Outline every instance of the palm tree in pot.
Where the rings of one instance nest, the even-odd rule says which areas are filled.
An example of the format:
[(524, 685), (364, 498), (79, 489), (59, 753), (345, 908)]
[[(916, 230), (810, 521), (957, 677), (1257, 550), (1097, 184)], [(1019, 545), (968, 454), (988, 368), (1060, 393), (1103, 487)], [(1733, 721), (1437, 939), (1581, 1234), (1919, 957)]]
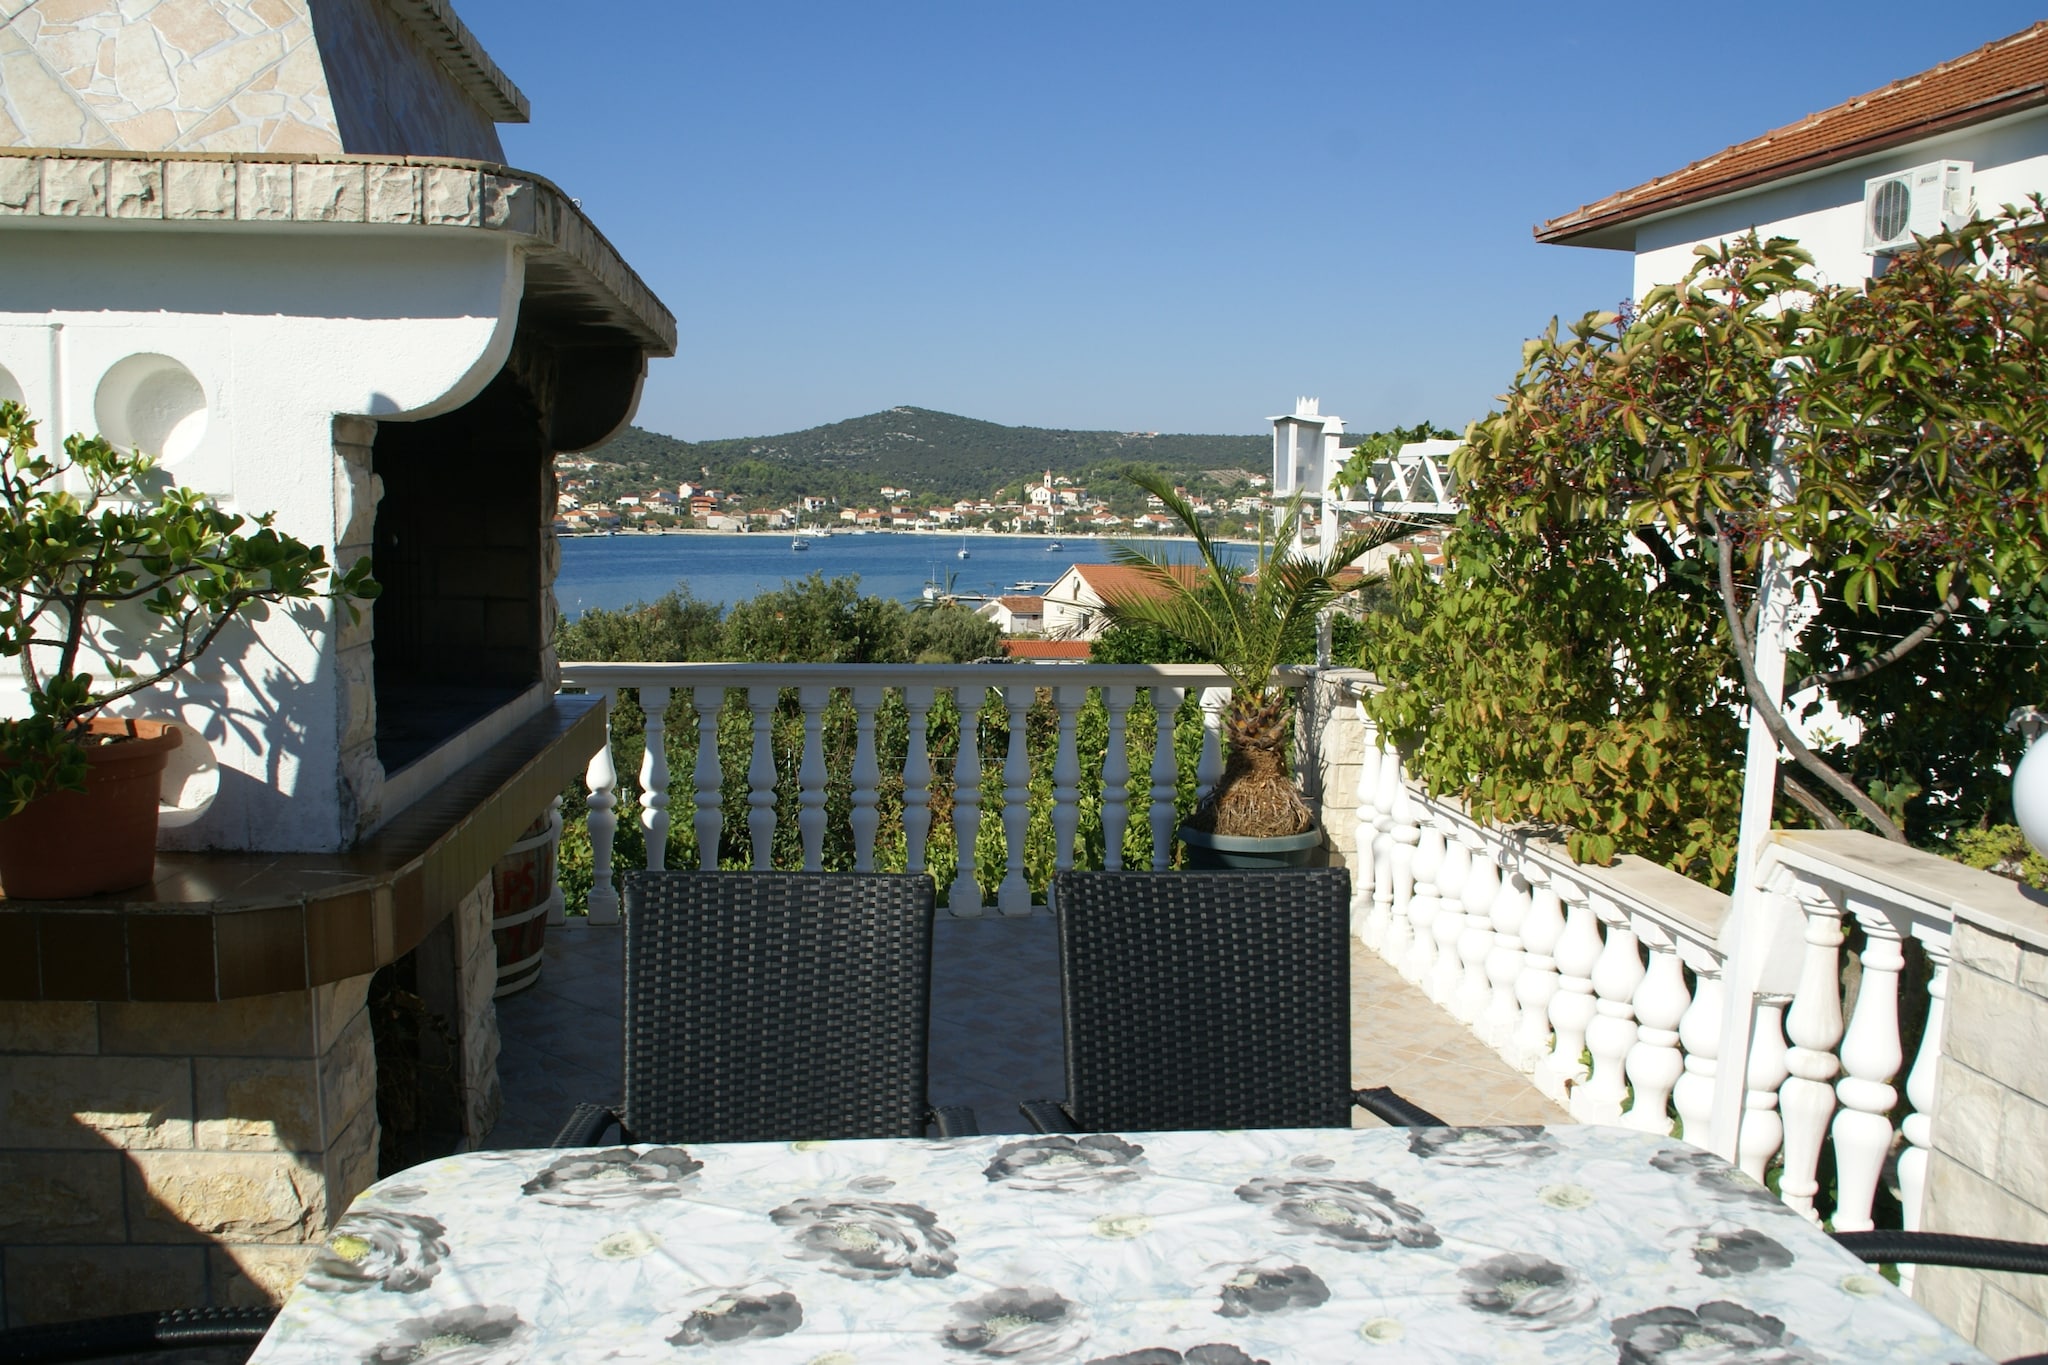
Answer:
[[(1224, 773), (1180, 832), (1197, 866), (1270, 864), (1271, 854), (1240, 863), (1244, 841), (1276, 840), (1287, 861), (1302, 862), (1320, 841), (1313, 814), (1291, 778), (1286, 749), (1292, 698), (1273, 678), (1282, 663), (1312, 652), (1320, 612), (1370, 579), (1368, 575), (1346, 574), (1361, 557), (1400, 536), (1399, 524), (1380, 520), (1313, 553), (1295, 544), (1302, 519), (1299, 498), (1290, 504), (1269, 537), (1262, 537), (1249, 565), (1221, 553), (1189, 502), (1157, 471), (1131, 470), (1124, 476), (1160, 502), (1193, 544), (1196, 557), (1186, 564), (1129, 544), (1112, 547), (1112, 561), (1137, 571), (1135, 585), (1105, 594), (1103, 614), (1114, 625), (1147, 627), (1178, 642), (1194, 657), (1226, 672), (1231, 692), (1221, 720), (1226, 751)], [(1203, 856), (1227, 849), (1226, 857)]]

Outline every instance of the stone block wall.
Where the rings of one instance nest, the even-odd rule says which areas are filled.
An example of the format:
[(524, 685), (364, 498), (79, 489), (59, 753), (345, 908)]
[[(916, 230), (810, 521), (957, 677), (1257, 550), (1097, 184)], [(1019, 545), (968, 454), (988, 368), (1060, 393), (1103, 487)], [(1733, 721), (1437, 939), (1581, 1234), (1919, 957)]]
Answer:
[[(2025, 924), (1971, 922), (1959, 906), (1948, 985), (1946, 1020), (1922, 1223), (1926, 1230), (2048, 1243), (2048, 937)], [(1915, 1272), (1914, 1297), (1997, 1360), (2048, 1348), (2048, 1278), (1925, 1267)]]
[(1324, 670), (1300, 693), (1296, 737), (1297, 781), (1317, 805), (1325, 833), (1329, 864), (1356, 869), (1357, 812), (1361, 804), (1359, 785), (1366, 731), (1355, 700), (1345, 694), (1345, 680), (1362, 676), (1351, 670)]
[(294, 1284), (332, 1223), (376, 1176), (375, 1063), (364, 976), (304, 991), (215, 1003), (0, 1002), (0, 1321), (9, 1326), (171, 1306), (256, 1304), (277, 1299)]

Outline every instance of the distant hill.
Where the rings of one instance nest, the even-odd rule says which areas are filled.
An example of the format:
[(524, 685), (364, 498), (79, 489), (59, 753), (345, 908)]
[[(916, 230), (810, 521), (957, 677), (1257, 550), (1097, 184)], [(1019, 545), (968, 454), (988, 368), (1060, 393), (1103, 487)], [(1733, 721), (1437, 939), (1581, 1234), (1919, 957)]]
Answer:
[(805, 494), (871, 504), (883, 485), (911, 489), (915, 499), (948, 500), (986, 496), (1018, 482), (1038, 482), (1047, 469), (1081, 481), (1136, 462), (1187, 474), (1212, 469), (1267, 470), (1272, 446), (1267, 436), (1173, 435), (1013, 427), (916, 407), (898, 408), (784, 435), (690, 442), (633, 427), (587, 455), (609, 467), (593, 471), (600, 492), (634, 491), (627, 485), (668, 486), (709, 473), (711, 484), (744, 499), (784, 502)]

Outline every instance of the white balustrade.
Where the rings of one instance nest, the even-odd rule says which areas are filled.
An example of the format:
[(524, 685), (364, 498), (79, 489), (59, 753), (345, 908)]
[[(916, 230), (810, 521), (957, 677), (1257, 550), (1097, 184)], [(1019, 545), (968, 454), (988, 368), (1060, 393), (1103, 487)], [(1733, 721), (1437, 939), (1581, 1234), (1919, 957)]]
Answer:
[(1463, 967), (1452, 1003), (1453, 1015), (1473, 1026), (1483, 1041), (1491, 1042), (1482, 1018), (1493, 993), (1487, 965), (1494, 943), (1493, 906), (1502, 888), (1499, 870), (1481, 835), (1474, 829), (1462, 833), (1470, 854), (1462, 898), (1465, 913), (1455, 950)]
[(1471, 874), (1471, 848), (1452, 830), (1445, 830), (1443, 859), (1436, 878), (1438, 894), (1437, 908), (1431, 922), (1431, 933), (1435, 946), (1429, 975), (1423, 986), (1433, 1000), (1451, 1011), (1463, 978), (1463, 964), (1458, 952), (1465, 922), (1464, 887)]
[(1546, 871), (1531, 861), (1516, 876), (1535, 879), (1528, 892), (1528, 911), (1523, 920), (1521, 935), (1523, 954), (1514, 989), (1520, 1014), (1507, 1055), (1510, 1063), (1533, 1075), (1548, 1056), (1552, 1038), (1549, 1008), (1559, 989), (1559, 974), (1554, 954), (1565, 928), (1562, 902)]
[(1675, 1085), (1684, 1072), (1679, 1027), (1692, 1000), (1685, 984), (1683, 964), (1677, 951), (1676, 936), (1668, 926), (1647, 915), (1633, 915), (1630, 920), (1637, 937), (1648, 951), (1649, 963), (1632, 999), (1637, 1029), (1636, 1040), (1624, 1060), (1631, 1091), (1631, 1105), (1623, 1120), (1624, 1126), (1662, 1135), (1670, 1134), (1673, 1127), (1668, 1108)]
[[(873, 666), (571, 663), (564, 665), (565, 682), (603, 696), (609, 710), (622, 692), (637, 693), (646, 721), (638, 777), (638, 825), (645, 836), (648, 867), (662, 868), (671, 821), (671, 778), (665, 708), (678, 687), (687, 690), (697, 714), (688, 781), (698, 868), (716, 871), (725, 832), (725, 772), (717, 742), (730, 688), (738, 691), (748, 719), (744, 817), (753, 868), (775, 867), (777, 831), (793, 818), (803, 868), (817, 871), (848, 849), (853, 870), (877, 867), (879, 833), (892, 813), (900, 815), (906, 870), (927, 869), (941, 775), (931, 753), (931, 719), (940, 692), (952, 695), (962, 718), (950, 780), (956, 873), (947, 896), (949, 914), (972, 917), (983, 912), (978, 847), (987, 761), (1000, 764), (1002, 805), (993, 813), (1003, 833), (1004, 854), (995, 900), (1001, 914), (1031, 913), (1029, 795), (1036, 761), (1026, 743), (1027, 717), (1042, 688), (1050, 692), (1059, 727), (1053, 754), (1036, 779), (1051, 788), (1055, 869), (1077, 867), (1082, 792), (1092, 769), (1100, 773), (1103, 862), (1123, 867), (1131, 819), (1130, 713), (1143, 689), (1159, 717), (1143, 816), (1153, 834), (1153, 866), (1164, 869), (1173, 862), (1179, 765), (1171, 726), (1190, 688), (1202, 692), (1204, 736), (1200, 762), (1209, 783), (1221, 774), (1220, 721), (1229, 694), (1219, 670), (1198, 666), (1062, 666), (1056, 670), (970, 665)], [(585, 775), (592, 868), (590, 923), (617, 923), (614, 849), (625, 800), (609, 743), (592, 758)], [(881, 740), (883, 719), (898, 697), (909, 730), (902, 754), (900, 810), (892, 811)], [(850, 802), (835, 846), (827, 794), (831, 774), (847, 758), (837, 729), (851, 713)], [(1080, 751), (1080, 716), (1098, 695), (1107, 720), (1107, 751)], [(1007, 726), (1000, 756), (984, 755), (979, 727), (992, 689)], [(792, 699), (800, 739), (778, 729)], [(1299, 672), (1284, 672), (1275, 681), (1298, 686)]]
[(1786, 1204), (1815, 1219), (1818, 1159), (1836, 1102), (1833, 1080), (1840, 1067), (1834, 1051), (1843, 1034), (1839, 962), (1843, 908), (1822, 888), (1807, 886), (1799, 899), (1805, 918), (1805, 950), (1798, 985), (1784, 1023), (1791, 1045), (1785, 1060), (1789, 1075), (1782, 1085), (1780, 1108), (1783, 1115), (1784, 1167), (1779, 1188)]
[(1478, 1035), (1504, 1057), (1512, 1054), (1522, 1012), (1517, 992), (1524, 959), (1522, 929), (1531, 909), (1531, 890), (1527, 881), (1512, 868), (1499, 873), (1499, 887), (1491, 909), (1492, 938), (1484, 969), (1491, 988), (1490, 998), (1479, 1022)]
[(1592, 1058), (1591, 1074), (1586, 1083), (1572, 1092), (1570, 1108), (1574, 1116), (1588, 1122), (1614, 1122), (1622, 1116), (1626, 1094), (1625, 1061), (1639, 1033), (1634, 1014), (1634, 995), (1645, 974), (1638, 942), (1625, 909), (1606, 897), (1595, 894), (1591, 909), (1604, 927), (1603, 948), (1591, 972), (1597, 1009), (1586, 1029), (1586, 1047)]
[[(1424, 988), (1434, 972), (1436, 947), (1435, 923), (1443, 903), (1438, 889), (1448, 846), (1442, 830), (1434, 821), (1422, 821), (1415, 826), (1416, 838), (1411, 864), (1412, 886), (1407, 910), (1412, 932), (1411, 946), (1406, 956), (1395, 963), (1405, 978)], [(1421, 803), (1410, 797), (1409, 808), (1414, 810)]]
[(1540, 1088), (1560, 1102), (1568, 1102), (1572, 1090), (1583, 1083), (1591, 1072), (1584, 1060), (1587, 1030), (1598, 1010), (1592, 977), (1603, 947), (1598, 919), (1591, 907), (1589, 890), (1575, 878), (1558, 882), (1559, 893), (1566, 910), (1566, 924), (1555, 954), (1560, 985), (1551, 1002), (1549, 1016), (1555, 1034), (1551, 1055), (1539, 1066), (1536, 1077)]

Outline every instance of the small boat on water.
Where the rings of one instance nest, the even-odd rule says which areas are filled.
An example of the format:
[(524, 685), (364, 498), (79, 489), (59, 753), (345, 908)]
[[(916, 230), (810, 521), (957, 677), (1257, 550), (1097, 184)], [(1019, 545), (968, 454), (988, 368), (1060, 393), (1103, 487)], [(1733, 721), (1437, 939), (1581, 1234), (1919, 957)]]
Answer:
[(957, 557), (962, 560), (970, 559), (971, 555), (963, 539), (960, 547), (957, 552)]
[(1061, 542), (1056, 539), (1047, 543), (1043, 548), (1048, 552), (1058, 551), (1063, 548)]
[(811, 548), (809, 540), (799, 537), (792, 540), (790, 547), (792, 551), (807, 551)]

